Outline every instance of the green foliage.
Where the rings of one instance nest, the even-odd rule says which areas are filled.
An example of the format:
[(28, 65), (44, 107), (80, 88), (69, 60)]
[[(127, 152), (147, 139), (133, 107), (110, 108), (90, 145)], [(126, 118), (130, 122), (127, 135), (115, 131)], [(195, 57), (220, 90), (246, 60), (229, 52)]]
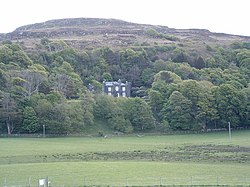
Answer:
[(175, 83), (179, 83), (181, 82), (181, 78), (179, 76), (172, 72), (168, 71), (161, 71), (154, 76), (154, 80), (155, 82), (160, 81), (162, 81), (168, 84), (174, 83), (177, 84)]
[(192, 109), (191, 111), (192, 106), (192, 102), (181, 94), (180, 92), (176, 91), (174, 91), (169, 98), (168, 102), (165, 104), (162, 110), (162, 115), (163, 119), (168, 121), (171, 128), (175, 130), (190, 130), (193, 122), (193, 119), (191, 115)]
[(241, 119), (241, 123), (246, 127), (249, 127), (250, 125), (250, 88), (248, 85), (248, 87), (241, 90), (242, 94), (240, 95), (242, 95), (242, 99), (241, 108), (242, 109), (241, 116), (240, 115)]
[(227, 122), (231, 122), (233, 127), (234, 125), (235, 127), (240, 125), (240, 118), (241, 108), (240, 106), (244, 101), (242, 96), (240, 92), (237, 92), (237, 89), (231, 85), (227, 84), (223, 84), (218, 87), (216, 87), (213, 91), (215, 96), (216, 102), (216, 107), (219, 113), (221, 123), (225, 126), (227, 126)]
[(188, 60), (188, 55), (183, 49), (177, 48), (174, 50), (173, 51), (173, 56), (172, 58), (173, 62), (179, 62), (179, 63), (183, 62), (187, 62)]
[[(60, 134), (84, 132), (98, 121), (102, 121), (110, 130), (128, 133), (138, 131), (143, 132), (149, 129), (155, 131), (161, 129), (165, 131), (176, 129), (185, 130), (199, 130), (209, 128), (225, 128), (230, 119), (232, 126), (244, 128), (249, 126), (249, 103), (248, 92), (250, 77), (250, 63), (249, 42), (236, 42), (231, 45), (216, 43), (206, 41), (202, 42), (179, 40), (160, 31), (150, 29), (144, 32), (152, 38), (157, 38), (157, 42), (145, 41), (145, 45), (140, 41), (137, 46), (118, 48), (113, 48), (106, 46), (99, 48), (78, 48), (62, 40), (43, 38), (35, 49), (25, 48), (25, 42), (20, 45), (14, 42), (2, 42), (0, 46), (0, 90), (2, 94), (0, 104), (1, 109), (0, 129), (5, 132), (12, 133), (41, 133), (41, 126), (46, 124), (48, 133)], [(115, 98), (102, 95), (102, 81), (119, 80), (131, 82), (131, 99)], [(32, 107), (38, 120), (38, 130), (32, 130), (32, 124), (27, 113)], [(90, 91), (86, 88), (90, 83), (95, 88)], [(177, 111), (181, 111), (179, 120)], [(8, 111), (6, 107), (8, 103), (10, 107)]]
[(168, 40), (173, 41), (179, 41), (179, 38), (175, 36), (171, 35), (167, 35), (167, 34), (160, 33), (157, 31), (153, 29), (150, 29), (146, 31), (146, 34), (154, 38), (159, 38)]
[(122, 110), (118, 108), (117, 107), (118, 111), (114, 111), (116, 112), (112, 115), (112, 117), (108, 119), (108, 123), (113, 130), (114, 128), (114, 130), (126, 133), (130, 133), (133, 132), (133, 128), (132, 125), (129, 120), (125, 119), (124, 115), (123, 110)]
[(112, 117), (113, 110), (115, 107), (115, 103), (113, 98), (107, 95), (98, 95), (95, 100), (96, 100), (96, 103), (94, 107), (94, 113), (95, 117), (102, 119), (107, 120)]
[(124, 105), (125, 118), (129, 120), (133, 127), (136, 131), (143, 131), (149, 129), (151, 129), (155, 127), (155, 120), (152, 112), (149, 105), (142, 99), (140, 98), (129, 98), (125, 104), (124, 102), (125, 107)]
[(16, 44), (5, 44), (0, 46), (0, 62), (3, 62), (5, 64), (9, 64), (10, 62), (14, 62), (21, 66), (22, 67), (26, 67), (32, 64), (32, 62), (31, 60), (26, 53), (22, 50), (20, 46)]
[(112, 81), (113, 79), (111, 74), (110, 73), (104, 72), (102, 76), (103, 81)]
[(127, 108), (121, 107), (123, 106), (127, 106), (129, 101), (130, 100), (123, 100), (123, 98), (117, 100), (114, 98), (110, 96), (104, 95), (99, 95), (96, 99), (96, 104), (94, 107), (94, 113), (97, 118), (107, 121), (108, 124), (113, 130), (127, 133), (131, 133), (133, 130), (133, 128), (131, 120), (127, 117), (128, 113)]
[(24, 131), (30, 133), (34, 133), (38, 132), (39, 129), (40, 131), (40, 125), (39, 127), (38, 119), (34, 110), (32, 107), (26, 107), (23, 112), (23, 125), (22, 123), (23, 129)]
[(67, 114), (69, 120), (68, 124), (69, 123), (71, 127), (69, 128), (72, 128), (72, 132), (83, 132), (84, 126), (85, 126), (84, 113), (83, 109), (80, 102), (68, 102), (66, 106)]
[[(214, 89), (214, 85), (207, 81), (202, 81), (200, 82), (199, 83), (200, 91), (199, 95), (199, 99), (197, 103), (198, 111), (197, 110), (197, 115), (196, 117), (198, 121), (202, 122), (203, 126), (204, 129), (208, 128), (209, 123), (211, 125), (213, 121), (214, 122), (219, 119), (218, 112), (217, 107), (216, 109), (214, 94), (213, 96), (212, 90)], [(213, 127), (209, 127), (211, 128)]]
[(163, 99), (164, 100), (162, 95), (159, 91), (151, 89), (150, 89), (148, 93), (149, 99), (149, 103), (152, 111), (154, 115), (158, 120), (160, 117), (160, 112), (162, 108), (163, 103)]
[(200, 56), (192, 63), (191, 64), (192, 66), (198, 69), (201, 69), (205, 67), (205, 63), (204, 59)]

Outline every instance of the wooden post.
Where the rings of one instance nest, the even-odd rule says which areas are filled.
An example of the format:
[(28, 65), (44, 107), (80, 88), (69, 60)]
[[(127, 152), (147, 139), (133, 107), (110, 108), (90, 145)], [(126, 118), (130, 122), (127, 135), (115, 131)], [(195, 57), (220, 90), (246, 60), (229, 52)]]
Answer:
[(46, 134), (45, 129), (45, 125), (43, 125), (43, 138), (45, 138)]
[(228, 122), (229, 128), (229, 138), (231, 141), (231, 126), (230, 121)]

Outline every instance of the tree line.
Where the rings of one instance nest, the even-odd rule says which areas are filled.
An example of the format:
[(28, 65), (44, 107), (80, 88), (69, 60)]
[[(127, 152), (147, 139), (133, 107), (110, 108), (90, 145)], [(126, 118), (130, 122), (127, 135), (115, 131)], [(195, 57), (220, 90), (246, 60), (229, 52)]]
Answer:
[[(249, 84), (250, 76), (250, 43), (234, 43), (226, 47), (213, 47), (206, 45), (202, 56), (198, 51), (194, 52), (180, 45), (173, 44), (152, 46), (142, 45), (115, 50), (108, 47), (86, 50), (82, 50), (71, 47), (64, 41), (50, 40), (45, 38), (40, 41), (33, 50), (28, 50), (20, 43), (14, 43), (7, 41), (0, 43), (0, 132), (9, 134), (16, 133), (41, 133), (44, 124), (48, 133), (55, 134), (84, 133), (85, 129), (89, 128), (100, 120), (113, 130), (126, 133), (152, 131), (162, 131), (188, 130), (199, 131), (208, 129), (226, 128), (229, 121), (233, 127), (248, 128), (250, 124), (250, 88)], [(102, 94), (102, 81), (114, 81), (119, 80), (132, 82), (132, 98), (115, 98)], [(87, 88), (90, 84), (94, 87), (91, 91)]]

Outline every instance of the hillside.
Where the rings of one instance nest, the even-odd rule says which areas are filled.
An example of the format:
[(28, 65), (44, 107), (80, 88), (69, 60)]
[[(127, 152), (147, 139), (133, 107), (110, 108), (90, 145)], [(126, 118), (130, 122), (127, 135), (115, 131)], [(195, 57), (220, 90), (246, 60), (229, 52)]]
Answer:
[[(23, 26), (18, 28), (13, 32), (0, 35), (0, 40), (9, 40), (23, 42), (25, 46), (33, 48), (40, 39), (45, 38), (51, 39), (53, 40), (58, 39), (66, 41), (70, 46), (82, 49), (96, 47), (108, 46), (113, 47), (127, 47), (145, 43), (149, 45), (153, 45), (157, 44), (162, 45), (172, 43), (181, 43), (191, 41), (198, 47), (200, 43), (204, 43), (211, 45), (223, 44), (227, 45), (235, 41), (250, 41), (250, 37), (242, 36), (238, 36), (220, 33), (213, 33), (207, 30), (195, 29), (177, 29), (169, 28), (166, 26), (160, 26), (139, 24), (131, 23), (119, 20), (111, 19), (83, 18), (73, 18), (71, 19), (50, 20), (43, 23), (39, 23)], [(164, 38), (163, 36), (154, 36), (153, 33), (149, 33), (150, 30), (154, 30), (169, 37)], [(175, 39), (170, 37), (175, 35)], [(176, 39), (177, 41), (172, 41)]]
[[(249, 128), (250, 122), (250, 37), (216, 33), (200, 29), (175, 29), (162, 26), (137, 24), (113, 19), (77, 18), (55, 20), (23, 26), (10, 33), (0, 35), (0, 133), (42, 133), (45, 124), (48, 133), (55, 134), (86, 133), (91, 132), (102, 136), (104, 132), (126, 133), (139, 132), (163, 132), (172, 133), (182, 131), (199, 131), (222, 130), (227, 129), (229, 124), (234, 128)], [(127, 82), (132, 86), (129, 93), (122, 96), (131, 95), (131, 98), (122, 98), (110, 97), (103, 94), (103, 82), (118, 81)]]

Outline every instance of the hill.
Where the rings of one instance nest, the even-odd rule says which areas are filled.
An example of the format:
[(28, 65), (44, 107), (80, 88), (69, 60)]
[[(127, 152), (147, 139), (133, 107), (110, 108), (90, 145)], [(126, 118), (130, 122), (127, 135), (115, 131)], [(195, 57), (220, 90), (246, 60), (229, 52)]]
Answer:
[(20, 27), (13, 32), (0, 35), (0, 40), (7, 40), (24, 42), (25, 46), (33, 48), (36, 43), (43, 38), (54, 39), (52, 40), (58, 39), (66, 41), (70, 46), (80, 48), (82, 49), (87, 48), (107, 46), (114, 47), (128, 47), (137, 44), (147, 43), (149, 45), (160, 44), (158, 45), (172, 43), (181, 43), (190, 41), (195, 42), (198, 48), (199, 43), (205, 42), (209, 45), (223, 44), (227, 45), (235, 41), (250, 41), (250, 37), (232, 35), (220, 33), (213, 33), (207, 30), (197, 29), (178, 29), (170, 28), (166, 26), (162, 26), (139, 24), (132, 23), (120, 20), (112, 19), (82, 18), (73, 18), (69, 19), (64, 19), (45, 21), (47, 22), (33, 24)]
[[(54, 20), (23, 26), (10, 33), (0, 35), (0, 131), (4, 133), (42, 133), (45, 124), (48, 134), (94, 133), (102, 135), (106, 132), (124, 133), (139, 132), (164, 132), (173, 133), (177, 131), (200, 131), (223, 130), (227, 129), (229, 124), (234, 128), (249, 128), (250, 117), (250, 37), (216, 33), (200, 29), (175, 29), (164, 26), (138, 24), (112, 19), (77, 18)], [(104, 81), (118, 81), (129, 82), (132, 98), (122, 98), (110, 97), (103, 94), (102, 85)]]

